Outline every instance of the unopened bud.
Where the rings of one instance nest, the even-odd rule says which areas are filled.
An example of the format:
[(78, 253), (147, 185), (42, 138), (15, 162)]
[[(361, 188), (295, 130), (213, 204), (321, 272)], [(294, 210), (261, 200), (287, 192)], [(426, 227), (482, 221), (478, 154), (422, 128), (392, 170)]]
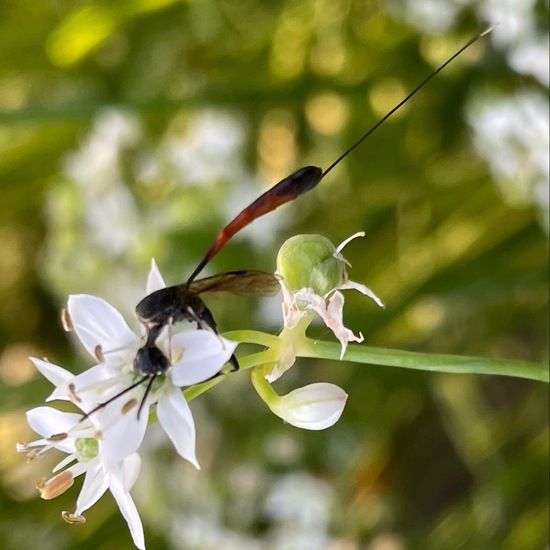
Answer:
[(326, 383), (314, 383), (292, 391), (286, 395), (280, 397), (269, 405), (273, 412), (287, 422), (297, 427), (310, 430), (323, 430), (335, 424), (341, 416), (348, 396), (342, 389), (335, 385)]

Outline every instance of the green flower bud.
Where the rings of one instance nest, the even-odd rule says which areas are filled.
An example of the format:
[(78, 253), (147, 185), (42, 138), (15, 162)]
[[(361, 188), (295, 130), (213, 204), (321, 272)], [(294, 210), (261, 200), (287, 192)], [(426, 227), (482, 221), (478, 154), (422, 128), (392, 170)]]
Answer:
[(80, 462), (85, 462), (90, 460), (94, 458), (98, 455), (99, 451), (99, 447), (97, 439), (92, 438), (76, 438), (75, 443), (76, 453)]
[(277, 258), (277, 271), (283, 278), (283, 282), (289, 290), (294, 291), (304, 288), (311, 288), (318, 295), (323, 296), (343, 282), (345, 273), (345, 262), (334, 257), (335, 247), (328, 239), (319, 235), (297, 235), (287, 240), (280, 249)]

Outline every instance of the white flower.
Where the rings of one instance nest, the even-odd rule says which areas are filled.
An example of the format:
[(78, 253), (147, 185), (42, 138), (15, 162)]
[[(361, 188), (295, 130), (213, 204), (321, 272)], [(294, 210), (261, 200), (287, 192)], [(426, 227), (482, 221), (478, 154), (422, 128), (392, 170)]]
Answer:
[(336, 385), (325, 383), (316, 383), (291, 391), (288, 395), (279, 396), (270, 384), (275, 381), (294, 364), (297, 356), (308, 352), (311, 346), (307, 340), (305, 333), (315, 314), (319, 315), (341, 344), (341, 360), (350, 341), (362, 342), (364, 338), (361, 334), (357, 336), (343, 324), (343, 313), (344, 297), (341, 290), (355, 289), (372, 298), (379, 306), (383, 307), (381, 300), (366, 286), (349, 280), (346, 269), (349, 264), (342, 256), (341, 251), (348, 242), (358, 236), (365, 236), (361, 231), (349, 238), (336, 248), (325, 238), (318, 235), (298, 235), (286, 241), (280, 250), (277, 259), (277, 270), (282, 288), (284, 329), (266, 356), (266, 362), (252, 371), (252, 383), (262, 399), (275, 414), (296, 427), (313, 430), (321, 430), (331, 426), (341, 417), (348, 395)]
[(137, 510), (129, 492), (138, 476), (140, 468), (140, 459), (137, 452), (128, 456), (107, 468), (100, 459), (99, 452), (100, 434), (89, 418), (83, 422), (80, 414), (62, 412), (50, 407), (38, 407), (27, 412), (27, 419), (30, 427), (44, 438), (27, 444), (21, 444), (16, 447), (19, 452), (27, 452), (30, 459), (40, 456), (50, 449), (57, 449), (69, 455), (52, 470), (57, 475), (38, 485), (42, 498), (49, 500), (61, 494), (73, 485), (75, 477), (85, 473), (84, 482), (77, 501), (75, 514), (64, 512), (63, 517), (70, 523), (84, 523), (82, 513), (98, 501), (108, 488), (113, 495), (129, 527), (135, 546), (141, 549), (145, 548), (143, 529)]
[[(106, 491), (110, 490), (129, 526), (135, 545), (141, 549), (145, 548), (142, 524), (129, 491), (136, 481), (140, 468), (140, 459), (136, 452), (143, 439), (147, 425), (150, 407), (155, 404), (158, 419), (182, 457), (199, 467), (195, 453), (195, 425), (188, 405), (180, 388), (202, 382), (218, 373), (234, 352), (236, 344), (205, 330), (194, 330), (167, 336), (167, 330), (156, 340), (154, 349), (167, 371), (152, 377), (135, 372), (133, 367), (137, 352), (144, 344), (142, 338), (130, 329), (119, 312), (104, 300), (87, 294), (69, 297), (66, 320), (86, 350), (98, 361), (97, 365), (76, 376), (63, 368), (38, 358), (30, 358), (35, 366), (56, 388), (47, 400), (70, 400), (85, 414), (65, 413), (49, 407), (40, 407), (27, 412), (28, 424), (44, 438), (31, 443), (18, 445), (18, 451), (27, 452), (30, 459), (35, 458), (54, 448), (69, 455), (54, 468), (55, 476), (39, 485), (42, 498), (51, 499), (71, 487), (75, 477), (84, 473), (85, 479), (73, 513), (63, 512), (63, 518), (70, 523), (84, 523), (82, 513), (96, 503)], [(153, 261), (147, 284), (148, 294), (166, 285)]]
[[(234, 352), (237, 344), (205, 330), (195, 330), (174, 334), (168, 339), (164, 330), (156, 344), (170, 363), (165, 375), (158, 376), (154, 381), (134, 371), (133, 364), (137, 351), (143, 344), (141, 338), (130, 329), (119, 312), (104, 300), (90, 295), (72, 295), (68, 301), (68, 313), (72, 328), (85, 349), (100, 363), (80, 375), (73, 376), (62, 368), (38, 359), (33, 359), (34, 365), (57, 387), (49, 399), (70, 399), (86, 412), (95, 411), (90, 415), (102, 434), (100, 457), (104, 465), (109, 468), (138, 449), (143, 439), (147, 425), (149, 408), (156, 403), (158, 420), (174, 444), (178, 453), (199, 468), (195, 453), (195, 426), (189, 407), (180, 389), (205, 381), (218, 373)], [(147, 293), (166, 286), (154, 261), (148, 277)], [(138, 381), (147, 378), (142, 385)]]

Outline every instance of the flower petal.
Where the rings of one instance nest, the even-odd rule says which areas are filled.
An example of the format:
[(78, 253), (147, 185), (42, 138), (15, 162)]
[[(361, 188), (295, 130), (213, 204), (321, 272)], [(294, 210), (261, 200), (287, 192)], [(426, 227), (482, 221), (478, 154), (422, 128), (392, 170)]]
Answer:
[(125, 458), (122, 462), (122, 482), (123, 486), (126, 491), (130, 491), (134, 485), (140, 472), (141, 466), (141, 459), (137, 452)]
[[(202, 382), (214, 376), (230, 358), (238, 344), (205, 330), (194, 330), (176, 334), (172, 338), (172, 355), (174, 362), (169, 372), (172, 382), (178, 387), (188, 386)], [(182, 359), (177, 359), (180, 354)]]
[(335, 424), (342, 414), (348, 395), (338, 386), (326, 383), (314, 383), (295, 390), (286, 395), (281, 397), (271, 406), (271, 410), (287, 422), (297, 427), (312, 430), (320, 430), (325, 429)]
[(89, 412), (93, 408), (102, 403), (104, 403), (129, 386), (132, 379), (131, 375), (121, 373), (121, 369), (116, 370), (109, 368), (104, 364), (100, 364), (85, 371), (74, 378), (68, 387), (63, 388), (65, 391), (70, 392), (76, 405), (85, 412)]
[(347, 346), (350, 341), (361, 342), (363, 341), (363, 337), (360, 333), (358, 337), (349, 329), (343, 325), (343, 314), (344, 296), (337, 290), (330, 299), (325, 313), (319, 313), (323, 319), (326, 325), (334, 334), (340, 342), (342, 347), (341, 352), (340, 359), (342, 359), (345, 353)]
[(179, 455), (190, 462), (198, 469), (200, 469), (195, 452), (195, 446), (196, 434), (194, 421), (188, 404), (179, 389), (173, 388), (160, 399), (157, 406), (157, 414), (159, 422), (172, 441)]
[(139, 419), (137, 415), (138, 407), (136, 406), (127, 411), (124, 411), (124, 404), (119, 403), (115, 400), (113, 403), (108, 405), (100, 411), (98, 422), (103, 434), (103, 439), (99, 441), (101, 461), (104, 467), (108, 469), (112, 468), (116, 463), (126, 458), (136, 452), (143, 440), (148, 422), (148, 414), (149, 408), (147, 404), (142, 408)]
[(148, 295), (158, 290), (165, 288), (166, 284), (154, 259), (151, 259), (151, 266), (148, 275), (146, 286), (146, 291), (147, 295)]
[(30, 360), (41, 374), (56, 387), (63, 385), (70, 381), (74, 376), (71, 372), (61, 367), (42, 359), (30, 357)]
[(47, 438), (57, 434), (66, 433), (77, 424), (81, 420), (82, 416), (78, 414), (63, 412), (51, 407), (42, 406), (32, 409), (27, 412), (27, 421), (31, 429), (43, 437)]
[(129, 328), (121, 314), (105, 300), (91, 295), (71, 295), (68, 300), (68, 310), (74, 330), (82, 344), (92, 357), (98, 359), (98, 346), (103, 355), (128, 347), (134, 346), (138, 340), (137, 335)]
[(78, 497), (76, 505), (76, 510), (75, 515), (81, 516), (84, 511), (88, 509), (96, 503), (106, 491), (109, 485), (105, 469), (98, 463), (89, 468), (86, 473), (82, 488)]
[(143, 526), (136, 507), (129, 492), (125, 490), (122, 481), (122, 475), (115, 476), (111, 473), (109, 485), (109, 488), (114, 497), (122, 515), (123, 515), (132, 536), (135, 546), (141, 550), (145, 550), (145, 537), (143, 533)]
[(307, 308), (302, 309), (298, 306), (295, 295), (309, 294), (314, 295), (313, 291), (310, 289), (303, 289), (295, 293), (289, 290), (285, 285), (283, 280), (280, 282), (281, 286), (283, 299), (282, 306), (282, 310), (284, 325), (285, 328), (291, 329), (297, 326), (300, 320), (307, 315)]
[(111, 374), (111, 370), (107, 369), (105, 365), (101, 364), (93, 367), (76, 376), (72, 375), (58, 386), (45, 401), (60, 400), (71, 400), (82, 410), (86, 412), (96, 405), (101, 396), (102, 391), (109, 377), (115, 378)]

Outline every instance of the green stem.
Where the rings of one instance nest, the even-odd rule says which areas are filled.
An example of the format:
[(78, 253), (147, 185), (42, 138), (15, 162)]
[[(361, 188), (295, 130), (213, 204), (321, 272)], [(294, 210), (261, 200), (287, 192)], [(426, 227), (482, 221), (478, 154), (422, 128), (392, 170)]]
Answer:
[[(239, 359), (240, 371), (247, 370), (257, 366), (265, 364), (274, 360), (276, 357), (270, 349), (244, 357)], [(226, 373), (228, 374), (223, 374), (199, 384), (190, 387), (184, 390), (184, 394), (187, 400), (189, 401), (204, 393), (219, 383), (233, 373)]]
[[(344, 360), (365, 364), (396, 367), (420, 370), (451, 373), (471, 373), (475, 374), (512, 376), (546, 382), (549, 382), (549, 371), (546, 365), (516, 360), (507, 360), (501, 359), (426, 353), (372, 347), (356, 344), (350, 344), (344, 356)], [(297, 355), (305, 357), (313, 357), (339, 360), (341, 349), (341, 344), (316, 341), (307, 338), (304, 343), (296, 349)]]
[(247, 343), (260, 345), (266, 347), (277, 347), (280, 338), (277, 336), (258, 331), (250, 330), (237, 330), (228, 332), (222, 334), (223, 337), (241, 343)]
[[(362, 344), (349, 344), (344, 356), (344, 360), (365, 364), (460, 374), (464, 373), (511, 376), (545, 382), (549, 382), (549, 371), (547, 365), (524, 361), (503, 359), (416, 352), (366, 346)], [(308, 338), (294, 338), (294, 345), (297, 356), (339, 360), (341, 349), (341, 344), (313, 340)], [(280, 337), (267, 334), (257, 331), (247, 330), (233, 332), (225, 334), (227, 338), (242, 342), (257, 344), (276, 349)], [(268, 351), (252, 355), (242, 360), (241, 368), (247, 368), (274, 360), (273, 355), (262, 355)], [(246, 367), (248, 359), (252, 359), (251, 365)]]
[(274, 390), (270, 383), (267, 382), (261, 369), (254, 369), (251, 374), (251, 380), (255, 389), (263, 401), (271, 408), (272, 404), (276, 403), (279, 398), (278, 394)]
[[(364, 364), (412, 369), (417, 370), (462, 374), (504, 375), (545, 382), (549, 383), (549, 371), (546, 365), (523, 361), (489, 358), (415, 352), (366, 346), (361, 344), (349, 344), (343, 360)], [(277, 350), (281, 338), (258, 331), (243, 330), (223, 334), (229, 339), (243, 343), (250, 343), (265, 346), (269, 349), (239, 359), (241, 371), (277, 361)], [(296, 338), (294, 342), (296, 356), (340, 360), (341, 344), (318, 341), (307, 338)], [(224, 380), (230, 374), (225, 374), (186, 389), (184, 393), (188, 400), (192, 400)]]

